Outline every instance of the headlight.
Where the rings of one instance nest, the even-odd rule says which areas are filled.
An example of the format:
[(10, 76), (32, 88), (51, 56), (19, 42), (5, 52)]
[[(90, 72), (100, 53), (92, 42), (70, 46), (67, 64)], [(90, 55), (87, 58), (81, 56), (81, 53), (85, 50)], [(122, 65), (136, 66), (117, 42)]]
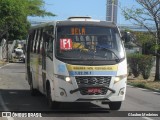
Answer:
[(114, 84), (118, 82), (127, 77), (127, 73), (126, 75), (123, 75), (115, 77), (114, 82)]
[(72, 81), (71, 80), (71, 78), (69, 77), (65, 77), (65, 81), (68, 82)]
[(55, 75), (55, 77), (56, 77), (69, 83), (73, 83), (71, 81), (71, 78), (67, 76), (59, 75)]

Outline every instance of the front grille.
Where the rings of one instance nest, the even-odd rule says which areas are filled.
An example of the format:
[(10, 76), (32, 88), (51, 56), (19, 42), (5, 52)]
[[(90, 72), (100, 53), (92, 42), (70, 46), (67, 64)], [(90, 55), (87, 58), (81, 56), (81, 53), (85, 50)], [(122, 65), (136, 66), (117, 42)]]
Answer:
[[(76, 78), (76, 82), (77, 82), (79, 88), (83, 87), (83, 89), (80, 89), (80, 93), (83, 95), (105, 95), (107, 92), (109, 90), (103, 87), (109, 87), (111, 79), (111, 77), (109, 76), (76, 76), (78, 77), (74, 77)], [(95, 86), (97, 89), (97, 86), (102, 86), (100, 87), (99, 88), (101, 92), (96, 92), (90, 93), (89, 94), (88, 89), (87, 87), (89, 86), (94, 88)]]

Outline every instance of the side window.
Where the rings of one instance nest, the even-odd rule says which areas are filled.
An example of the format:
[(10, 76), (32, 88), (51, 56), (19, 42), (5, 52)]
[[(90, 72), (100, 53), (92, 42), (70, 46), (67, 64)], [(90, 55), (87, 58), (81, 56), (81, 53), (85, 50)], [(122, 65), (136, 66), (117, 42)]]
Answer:
[(42, 40), (42, 35), (43, 29), (39, 29), (38, 32), (38, 33), (37, 37), (38, 35), (37, 39), (36, 52), (37, 53), (39, 54), (40, 52), (40, 47)]
[(35, 32), (33, 42), (32, 50), (35, 54), (36, 51), (36, 47), (37, 39), (38, 30), (35, 30)]
[(42, 54), (41, 51), (42, 53), (42, 49), (43, 37), (43, 29), (41, 29), (40, 35), (40, 39), (38, 47), (38, 53)]
[(53, 60), (53, 48), (54, 34), (54, 27), (52, 26), (48, 26), (50, 27), (46, 27), (44, 33), (45, 33), (45, 37), (44, 35), (43, 38), (46, 44), (46, 53), (47, 51), (46, 55)]
[(53, 58), (53, 39), (51, 39), (48, 41), (47, 48), (47, 56), (51, 58), (52, 60)]
[(40, 36), (40, 30), (38, 28), (36, 39), (35, 49), (35, 53), (38, 53), (38, 47), (40, 39), (39, 40)]
[(32, 29), (29, 33), (28, 40), (27, 51), (30, 50), (28, 51), (33, 52), (33, 48), (32, 50), (33, 46), (34, 38), (35, 31), (33, 30)]

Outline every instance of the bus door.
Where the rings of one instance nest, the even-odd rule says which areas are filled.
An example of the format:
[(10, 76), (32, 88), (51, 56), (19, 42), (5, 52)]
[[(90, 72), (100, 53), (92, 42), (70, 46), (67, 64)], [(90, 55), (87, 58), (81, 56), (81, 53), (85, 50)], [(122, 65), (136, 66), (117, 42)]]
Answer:
[(42, 70), (43, 86), (43, 91), (46, 92), (46, 87), (45, 89), (46, 83), (46, 74), (47, 74), (52, 71), (54, 70), (49, 70), (53, 68), (53, 33), (54, 31), (53, 26), (50, 26), (44, 29), (46, 30), (43, 32), (43, 36), (42, 51), (43, 49), (42, 54)]
[(42, 59), (43, 56), (42, 53), (43, 55), (42, 50), (43, 36), (42, 37), (43, 33), (43, 29), (41, 29), (43, 28), (39, 29), (38, 36), (39, 36), (38, 39), (37, 43), (38, 41), (36, 48), (36, 49), (38, 56), (37, 55), (38, 61), (38, 69), (37, 67), (38, 71), (38, 87), (41, 92), (43, 92), (43, 78), (41, 70), (42, 72), (42, 62), (43, 64)]

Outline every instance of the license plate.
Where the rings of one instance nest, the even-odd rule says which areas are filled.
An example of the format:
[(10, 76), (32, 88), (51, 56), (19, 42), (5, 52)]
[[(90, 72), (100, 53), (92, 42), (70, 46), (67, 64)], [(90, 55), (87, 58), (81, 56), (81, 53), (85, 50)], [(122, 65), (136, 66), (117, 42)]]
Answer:
[(88, 88), (88, 93), (101, 93), (101, 89), (99, 88)]

